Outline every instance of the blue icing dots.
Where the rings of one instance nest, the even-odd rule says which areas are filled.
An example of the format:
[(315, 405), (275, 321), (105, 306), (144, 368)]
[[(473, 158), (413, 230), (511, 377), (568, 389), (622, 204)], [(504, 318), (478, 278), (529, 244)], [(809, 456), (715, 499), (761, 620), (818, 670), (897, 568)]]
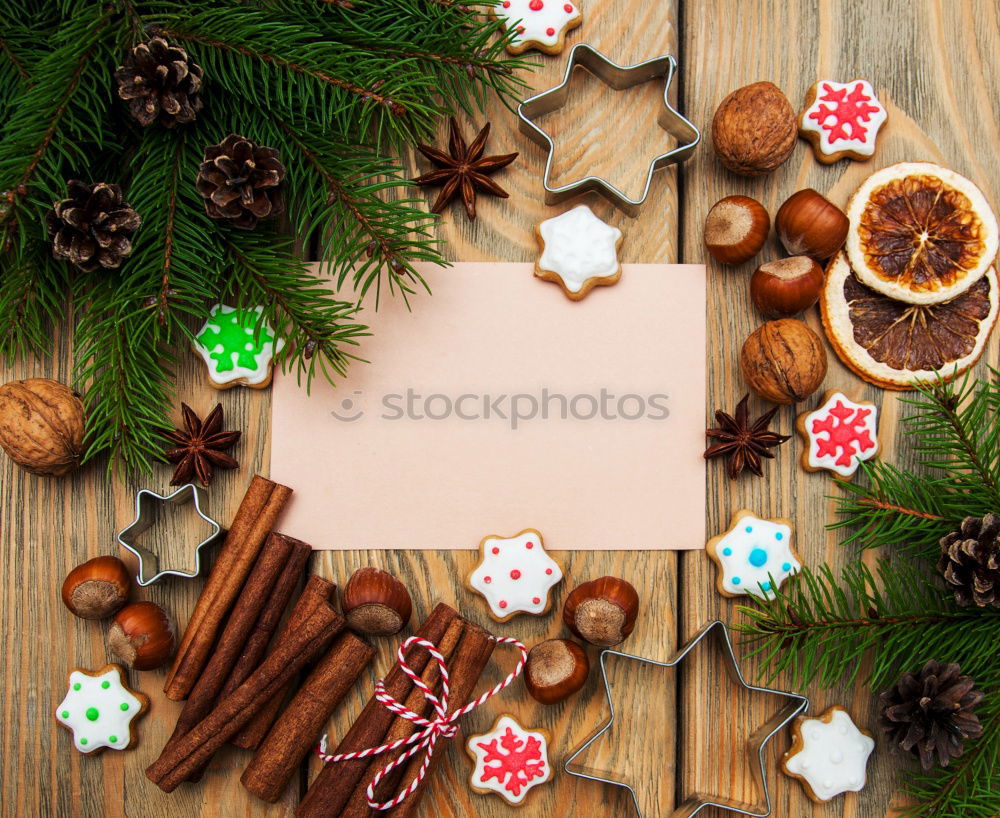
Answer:
[(750, 595), (762, 598), (772, 598), (784, 580), (801, 569), (801, 565), (790, 549), (791, 529), (787, 524), (760, 518), (743, 513), (730, 529), (711, 543), (712, 553), (719, 566), (721, 574), (720, 589), (734, 595)]

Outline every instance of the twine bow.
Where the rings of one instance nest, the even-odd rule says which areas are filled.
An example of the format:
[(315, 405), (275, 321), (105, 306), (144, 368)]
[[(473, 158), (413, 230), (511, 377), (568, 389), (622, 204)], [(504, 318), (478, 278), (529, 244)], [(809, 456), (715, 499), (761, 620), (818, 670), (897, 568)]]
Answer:
[[(402, 671), (423, 694), (433, 707), (432, 718), (425, 718), (410, 710), (386, 692), (383, 679), (376, 682), (375, 698), (387, 709), (423, 729), (388, 744), (358, 751), (331, 755), (325, 752), (325, 737), (316, 753), (326, 763), (364, 759), (409, 746), (408, 750), (379, 771), (368, 785), (366, 792), (369, 808), (380, 811), (389, 810), (401, 803), (418, 788), (426, 775), (438, 740), (453, 738), (459, 730), (458, 720), (510, 685), (522, 673), (527, 657), (527, 648), (521, 641), (508, 637), (495, 638), (498, 644), (513, 644), (520, 650), (521, 658), (514, 670), (501, 682), (478, 698), (452, 713), (448, 713), (449, 695), (449, 675), (444, 658), (433, 643), (413, 635), (402, 643), (397, 652), (397, 661)], [(380, 804), (375, 799), (375, 789), (384, 777), (421, 751), (425, 753), (423, 761), (412, 781), (391, 800)], [(424, 647), (440, 668), (441, 696), (436, 696), (407, 663), (405, 653), (412, 646)]]

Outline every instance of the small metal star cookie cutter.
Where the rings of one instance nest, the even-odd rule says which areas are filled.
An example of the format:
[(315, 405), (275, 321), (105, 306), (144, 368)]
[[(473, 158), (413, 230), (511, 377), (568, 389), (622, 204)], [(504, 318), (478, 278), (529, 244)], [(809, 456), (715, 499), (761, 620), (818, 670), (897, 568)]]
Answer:
[[(586, 43), (578, 43), (571, 50), (563, 80), (560, 84), (521, 102), (518, 107), (519, 129), (548, 152), (543, 178), (546, 204), (553, 205), (582, 193), (595, 190), (628, 215), (636, 216), (649, 194), (654, 173), (661, 168), (685, 160), (694, 150), (702, 138), (699, 129), (679, 112), (670, 100), (672, 82), (678, 69), (674, 56), (666, 55), (630, 66), (620, 66)], [(555, 147), (552, 137), (534, 122), (536, 118), (560, 108), (568, 97), (571, 78), (577, 66), (583, 67), (614, 90), (622, 90), (661, 77), (665, 78), (663, 99), (665, 106), (658, 118), (659, 125), (678, 140), (675, 148), (654, 158), (650, 164), (644, 189), (638, 199), (630, 198), (607, 180), (593, 175), (555, 188), (550, 183)]]
[[(797, 716), (808, 710), (809, 700), (803, 695), (754, 686), (743, 679), (728, 633), (726, 624), (717, 620), (708, 625), (669, 661), (661, 662), (608, 649), (602, 651), (600, 659), (602, 678), (610, 713), (608, 721), (568, 757), (564, 765), (565, 771), (573, 776), (625, 788), (630, 793), (638, 818), (690, 818), (706, 808), (717, 808), (756, 818), (766, 818), (771, 814), (772, 806), (765, 773), (764, 751), (767, 743)], [(762, 725), (747, 739), (746, 748), (748, 755), (757, 755), (757, 764), (752, 766), (753, 777), (762, 795), (765, 808), (763, 812), (754, 811), (753, 807), (744, 803), (695, 793), (676, 805), (669, 814), (644, 815), (635, 791), (627, 781), (587, 771), (578, 763), (574, 769), (574, 762), (611, 729), (615, 721), (614, 703), (606, 665), (608, 657), (616, 657), (662, 668), (677, 668), (699, 643), (713, 637), (726, 665), (730, 678), (747, 691), (783, 697), (790, 700), (778, 712)]]
[[(222, 534), (221, 526), (201, 509), (201, 503), (203, 496), (201, 490), (193, 484), (186, 484), (167, 495), (161, 495), (147, 489), (138, 490), (135, 500), (135, 520), (117, 535), (118, 543), (139, 558), (136, 579), (138, 585), (147, 586), (168, 575), (189, 578), (197, 577), (201, 570), (201, 550), (215, 542)], [(195, 564), (193, 572), (171, 569), (159, 570), (159, 556), (149, 549), (138, 544), (139, 537), (157, 523), (160, 515), (159, 509), (162, 504), (183, 505), (191, 502), (198, 516), (212, 528), (212, 533), (195, 546)]]

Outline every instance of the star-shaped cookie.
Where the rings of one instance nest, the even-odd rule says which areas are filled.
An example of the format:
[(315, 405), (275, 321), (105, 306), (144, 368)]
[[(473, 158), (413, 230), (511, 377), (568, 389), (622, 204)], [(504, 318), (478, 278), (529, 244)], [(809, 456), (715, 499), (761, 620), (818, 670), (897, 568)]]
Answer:
[(798, 717), (792, 727), (793, 743), (782, 759), (782, 768), (789, 776), (800, 779), (811, 799), (818, 802), (825, 802), (844, 792), (861, 790), (866, 782), (866, 770), (868, 759), (876, 744), (871, 735), (857, 727), (849, 714), (841, 707), (833, 706), (816, 718)]
[(89, 754), (105, 749), (124, 750), (136, 743), (135, 723), (149, 708), (148, 696), (127, 687), (121, 666), (110, 664), (96, 671), (77, 669), (70, 672), (66, 695), (55, 711), (58, 722), (73, 733), (75, 746), (78, 751)]
[(469, 577), (468, 586), (487, 600), (491, 616), (502, 623), (520, 613), (540, 615), (548, 611), (551, 603), (549, 591), (563, 578), (561, 568), (545, 551), (540, 533), (533, 529), (527, 529), (508, 539), (491, 534), (480, 542), (481, 561)]
[(544, 730), (530, 730), (523, 728), (511, 715), (501, 715), (487, 733), (470, 736), (466, 743), (466, 749), (474, 764), (470, 779), (470, 787), (476, 792), (482, 794), (494, 793), (502, 797), (513, 806), (521, 805), (531, 789), (550, 780), (552, 776), (552, 769), (548, 756), (549, 733)]
[(542, 250), (535, 269), (535, 275), (544, 280), (558, 283), (571, 300), (582, 300), (595, 286), (615, 284), (621, 278), (621, 267), (617, 253), (623, 239), (622, 231), (607, 224), (599, 218), (585, 204), (538, 223), (536, 231)]
[(746, 595), (767, 599), (773, 598), (775, 589), (780, 587), (783, 581), (801, 569), (801, 562), (791, 546), (792, 526), (788, 520), (780, 518), (770, 519), (760, 518), (747, 509), (740, 509), (733, 517), (727, 531), (711, 539), (706, 546), (706, 553), (718, 565), (717, 588), (722, 595), (732, 597)]

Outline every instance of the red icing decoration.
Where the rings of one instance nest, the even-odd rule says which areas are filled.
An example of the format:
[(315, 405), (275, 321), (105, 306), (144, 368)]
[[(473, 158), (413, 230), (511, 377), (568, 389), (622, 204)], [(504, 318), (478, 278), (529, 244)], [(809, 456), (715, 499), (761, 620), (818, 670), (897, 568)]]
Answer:
[(514, 569), (510, 572), (510, 576), (512, 580), (516, 580), (520, 579), (521, 575), (521, 571), (517, 570), (518, 569)]
[(568, 3), (564, 5), (564, 9), (567, 14), (573, 14), (575, 10), (573, 6)]
[(849, 467), (855, 454), (859, 455), (875, 448), (876, 444), (872, 439), (868, 430), (864, 428), (865, 420), (872, 410), (867, 407), (855, 410), (847, 407), (839, 399), (823, 419), (814, 419), (811, 430), (815, 436), (826, 432), (827, 438), (816, 437), (817, 457), (837, 456), (836, 465)]
[(491, 549), (492, 553), (492, 554), (497, 555), (499, 554), (499, 549), (498, 547), (494, 547)]
[(511, 4), (510, 0), (504, 0), (503, 4), (501, 5), (505, 8), (509, 8)]
[(529, 551), (530, 550), (534, 547), (534, 543), (530, 541), (526, 542), (526, 547)]
[(499, 602), (499, 607), (502, 609), (506, 609), (507, 605), (507, 603), (504, 599)]
[(555, 32), (554, 28), (550, 27), (546, 29), (546, 32), (547, 36), (554, 36)]
[[(519, 737), (508, 727), (500, 738), (484, 743), (477, 743), (478, 747), (486, 752), (484, 759), (484, 768), (479, 781), (484, 782), (496, 779), (503, 789), (518, 797), (523, 789), (535, 778), (544, 778), (546, 774), (546, 760), (541, 753), (541, 742), (533, 736)], [(490, 762), (497, 762), (494, 767)]]
[(485, 584), (489, 584), (493, 581), (492, 580), (490, 576), (485, 576), (484, 578), (484, 582)]
[(530, 0), (529, 5), (529, 9), (533, 11), (538, 11), (542, 10), (544, 5), (542, 0)]
[(540, 604), (540, 600), (541, 601), (539, 597), (533, 597), (532, 602), (532, 603), (536, 605)]
[(525, 30), (524, 26), (518, 26), (516, 30), (517, 30), (518, 33), (523, 34)]
[(553, 571), (551, 568), (547, 568), (545, 571), (546, 575), (552, 575)]
[[(835, 90), (827, 83), (823, 83), (824, 94), (816, 101), (833, 103), (833, 106), (823, 104), (819, 105), (816, 110), (809, 114), (809, 119), (815, 120), (823, 130), (828, 131), (828, 141), (832, 143), (839, 139), (867, 141), (867, 129), (861, 124), (868, 122), (871, 114), (879, 111), (879, 106), (867, 104), (873, 99), (864, 93), (863, 86), (859, 81), (848, 94), (847, 89)], [(827, 121), (831, 116), (835, 117), (831, 123)]]

